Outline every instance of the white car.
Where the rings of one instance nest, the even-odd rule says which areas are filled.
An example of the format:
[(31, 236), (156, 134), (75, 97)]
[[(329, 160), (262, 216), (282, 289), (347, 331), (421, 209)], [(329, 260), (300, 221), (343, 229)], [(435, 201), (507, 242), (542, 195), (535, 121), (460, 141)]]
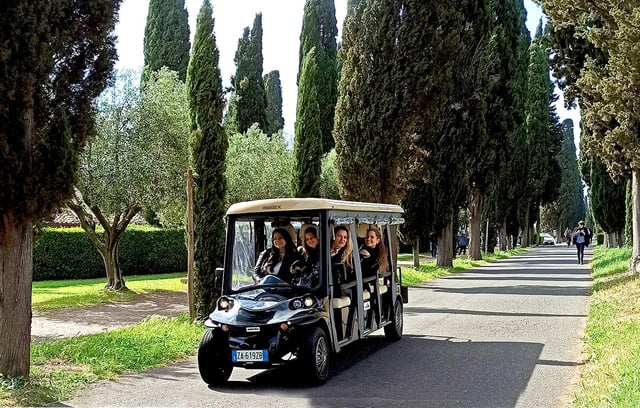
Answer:
[(551, 234), (545, 233), (541, 233), (540, 236), (543, 240), (542, 244), (545, 245), (555, 245), (555, 239)]

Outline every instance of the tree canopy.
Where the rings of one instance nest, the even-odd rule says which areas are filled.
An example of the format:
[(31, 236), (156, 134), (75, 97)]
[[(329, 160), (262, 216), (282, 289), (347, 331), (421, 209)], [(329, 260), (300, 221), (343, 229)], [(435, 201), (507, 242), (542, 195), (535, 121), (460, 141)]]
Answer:
[(33, 224), (51, 213), (71, 195), (79, 161), (78, 157), (85, 144), (94, 134), (94, 100), (108, 84), (116, 56), (114, 30), (120, 0), (35, 2), (21, 0), (0, 3), (0, 147), (0, 215), (0, 375), (29, 377), (30, 361), (31, 296)]
[(180, 80), (185, 82), (190, 50), (188, 13), (186, 9), (184, 0), (150, 0), (148, 10), (144, 41), (144, 62), (143, 81), (147, 78), (150, 72), (156, 71), (165, 66), (170, 70), (177, 71)]
[(209, 0), (204, 0), (198, 15), (193, 49), (187, 75), (187, 87), (191, 127), (190, 146), (193, 168), (196, 172), (194, 201), (195, 267), (194, 291), (196, 300), (195, 309), (198, 317), (205, 317), (212, 311), (220, 292), (215, 285), (215, 268), (223, 266), (224, 252), (224, 220), (227, 185), (225, 176), (228, 141), (224, 130), (221, 125), (224, 103), (222, 82), (218, 65), (219, 56), (214, 29), (213, 12)]

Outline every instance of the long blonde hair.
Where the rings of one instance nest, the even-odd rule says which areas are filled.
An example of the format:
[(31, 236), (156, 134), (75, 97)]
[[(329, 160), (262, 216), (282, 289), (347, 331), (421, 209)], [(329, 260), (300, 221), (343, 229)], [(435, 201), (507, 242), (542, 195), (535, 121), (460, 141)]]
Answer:
[(334, 240), (332, 243), (332, 250), (333, 248), (333, 242), (335, 242), (335, 233), (340, 230), (344, 230), (347, 234), (347, 241), (345, 245), (342, 249), (343, 249), (343, 253), (340, 260), (342, 263), (347, 265), (352, 268), (352, 261), (353, 243), (352, 245), (349, 229), (343, 225), (339, 225), (334, 228)]

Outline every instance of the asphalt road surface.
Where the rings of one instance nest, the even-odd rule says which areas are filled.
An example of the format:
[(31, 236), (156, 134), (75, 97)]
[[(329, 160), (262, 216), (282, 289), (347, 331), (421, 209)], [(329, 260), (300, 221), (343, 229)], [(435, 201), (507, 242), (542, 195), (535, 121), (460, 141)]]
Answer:
[(381, 332), (347, 348), (334, 358), (329, 382), (319, 387), (309, 387), (301, 382), (293, 369), (285, 367), (269, 370), (248, 370), (235, 368), (228, 384), (221, 387), (209, 387), (200, 379), (195, 358), (173, 366), (121, 377), (118, 381), (99, 382), (85, 389), (74, 399), (57, 405), (76, 407), (402, 407), (563, 407), (569, 405), (584, 358), (582, 354), (582, 337), (588, 315), (591, 247), (585, 251), (585, 265), (578, 265), (574, 246), (557, 245), (538, 248), (510, 259), (432, 281), (409, 290), (410, 302), (405, 305), (404, 337), (398, 342), (387, 342)]

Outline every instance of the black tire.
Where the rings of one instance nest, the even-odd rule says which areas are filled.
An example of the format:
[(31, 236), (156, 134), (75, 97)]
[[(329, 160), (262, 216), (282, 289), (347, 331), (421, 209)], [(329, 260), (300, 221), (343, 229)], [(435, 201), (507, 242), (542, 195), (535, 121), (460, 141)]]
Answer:
[(198, 366), (201, 377), (206, 384), (213, 385), (219, 385), (225, 383), (230, 377), (233, 367), (231, 360), (230, 351), (226, 337), (223, 333), (216, 333), (213, 329), (209, 329), (203, 334), (198, 351)]
[(328, 338), (325, 331), (321, 327), (316, 327), (308, 333), (304, 340), (302, 349), (299, 357), (304, 376), (313, 384), (322, 384), (326, 382), (329, 376), (330, 357), (331, 353)]
[(400, 340), (402, 336), (403, 328), (403, 305), (401, 299), (396, 299), (394, 305), (391, 318), (392, 323), (384, 326), (384, 332), (387, 339), (392, 340)]

